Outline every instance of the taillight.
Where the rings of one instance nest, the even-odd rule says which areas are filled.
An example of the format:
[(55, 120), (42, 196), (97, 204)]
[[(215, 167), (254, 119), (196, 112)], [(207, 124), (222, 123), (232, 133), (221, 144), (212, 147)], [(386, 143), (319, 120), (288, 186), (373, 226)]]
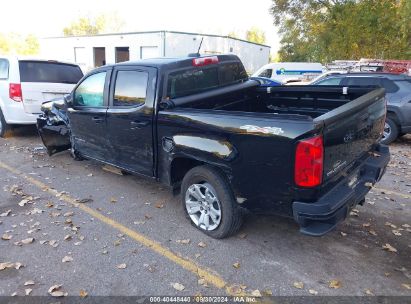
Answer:
[(212, 64), (216, 64), (220, 61), (219, 60), (217, 56), (212, 56), (210, 57), (194, 58), (192, 62), (193, 66), (198, 66), (196, 67), (203, 66), (204, 66)]
[(295, 156), (295, 173), (294, 177), (296, 185), (302, 187), (314, 187), (319, 185), (322, 183), (323, 169), (323, 155), (324, 157), (323, 139), (321, 135), (304, 140), (300, 141), (297, 146)]
[(17, 102), (22, 102), (23, 99), (22, 94), (21, 84), (11, 83), (9, 85), (9, 98)]

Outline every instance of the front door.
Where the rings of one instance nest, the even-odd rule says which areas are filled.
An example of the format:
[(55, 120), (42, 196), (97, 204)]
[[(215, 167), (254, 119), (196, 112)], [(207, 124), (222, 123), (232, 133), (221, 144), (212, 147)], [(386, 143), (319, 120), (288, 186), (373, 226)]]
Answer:
[(105, 160), (107, 155), (106, 151), (109, 144), (108, 138), (106, 135), (106, 115), (108, 104), (108, 86), (110, 78), (111, 70), (99, 70), (85, 78), (76, 88), (73, 93), (72, 100), (72, 107), (68, 107), (68, 115), (70, 124), (72, 139), (72, 144), (74, 149), (84, 156), (100, 160)]
[(110, 152), (109, 161), (119, 166), (134, 172), (149, 176), (153, 176), (153, 103), (155, 95), (155, 84), (156, 70), (152, 68), (119, 66), (113, 69), (113, 75), (110, 90), (110, 97), (109, 108), (107, 112), (107, 131), (112, 148)]

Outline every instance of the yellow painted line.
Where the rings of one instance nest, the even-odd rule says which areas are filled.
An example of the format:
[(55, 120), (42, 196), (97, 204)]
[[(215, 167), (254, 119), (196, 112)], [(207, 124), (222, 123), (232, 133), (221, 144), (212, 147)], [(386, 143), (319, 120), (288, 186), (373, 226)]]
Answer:
[(60, 199), (77, 207), (83, 211), (111, 227), (119, 231), (155, 252), (168, 259), (174, 263), (191, 272), (197, 276), (202, 278), (210, 284), (220, 289), (226, 288), (226, 292), (230, 294), (232, 293), (228, 284), (222, 277), (205, 268), (200, 267), (194, 262), (184, 258), (174, 253), (169, 249), (141, 234), (127, 227), (91, 208), (83, 204), (78, 203), (78, 201), (68, 195), (64, 194), (60, 196), (58, 191), (49, 187), (49, 186), (38, 180), (25, 174), (17, 169), (10, 166), (0, 161), (0, 167), (10, 172), (23, 178), (43, 191), (51, 194), (55, 196), (58, 195)]
[(407, 199), (411, 199), (411, 195), (402, 194), (402, 193), (392, 190), (390, 190), (378, 187), (373, 187), (372, 189), (386, 193), (388, 195), (393, 194), (400, 197)]

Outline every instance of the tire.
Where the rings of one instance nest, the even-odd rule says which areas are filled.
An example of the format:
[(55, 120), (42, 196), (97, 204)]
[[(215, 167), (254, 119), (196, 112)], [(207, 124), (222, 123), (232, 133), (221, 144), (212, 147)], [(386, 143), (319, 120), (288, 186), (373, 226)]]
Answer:
[(399, 130), (398, 126), (394, 120), (392, 118), (388, 117), (387, 116), (385, 124), (383, 137), (381, 141), (381, 143), (388, 145), (389, 144), (396, 140), (399, 134)]
[(5, 120), (2, 110), (0, 108), (0, 137), (4, 138), (11, 129), (11, 127)]
[[(219, 170), (208, 166), (198, 166), (187, 172), (183, 179), (181, 189), (181, 198), (184, 211), (187, 217), (195, 227), (204, 233), (214, 238), (219, 239), (225, 238), (234, 234), (240, 229), (242, 222), (242, 213), (241, 209), (237, 204), (230, 186), (225, 177)], [(200, 219), (203, 215), (203, 220)]]
[(85, 159), (73, 148), (70, 149), (70, 154), (75, 161), (82, 161)]

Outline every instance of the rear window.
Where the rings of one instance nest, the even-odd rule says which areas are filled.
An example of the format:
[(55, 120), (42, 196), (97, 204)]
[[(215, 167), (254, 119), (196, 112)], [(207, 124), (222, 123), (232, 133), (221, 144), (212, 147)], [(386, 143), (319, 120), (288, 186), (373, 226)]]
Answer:
[(20, 61), (19, 64), (21, 82), (35, 82), (60, 83), (75, 84), (83, 77), (83, 73), (79, 67), (75, 65), (65, 64), (52, 62), (30, 61)]
[(8, 79), (9, 69), (9, 63), (7, 59), (0, 59), (0, 79)]
[(208, 66), (200, 68), (196, 68), (170, 73), (167, 85), (167, 96), (171, 98), (176, 98), (199, 93), (212, 89), (232, 84), (244, 80), (248, 78), (244, 68), (241, 63), (236, 62), (234, 63), (228, 63), (211, 66)]

